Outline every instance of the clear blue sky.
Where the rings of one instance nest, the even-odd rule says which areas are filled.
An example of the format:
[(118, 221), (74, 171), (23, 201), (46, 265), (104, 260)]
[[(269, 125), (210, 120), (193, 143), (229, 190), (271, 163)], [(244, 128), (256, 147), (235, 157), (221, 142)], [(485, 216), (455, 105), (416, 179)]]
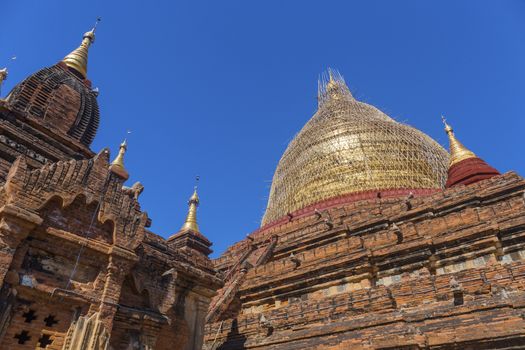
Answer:
[(316, 110), (317, 75), (328, 67), (334, 67), (342, 73), (355, 97), (378, 107), (391, 116), (423, 130), (443, 145), (447, 142), (439, 116), (445, 114), (463, 143), (502, 172), (515, 170), (524, 176), (525, 125), (525, 1), (368, 1), (151, 1), (101, 1), (8, 0), (2, 2), (2, 18), (0, 22), (0, 66), (8, 64), (11, 55), (19, 58), (10, 65), (10, 76), (4, 88), (4, 95), (13, 85), (40, 68), (54, 64), (80, 43), (82, 34), (90, 28), (98, 15), (102, 17), (95, 43), (91, 50), (88, 75), (100, 92), (101, 126), (92, 147), (95, 152), (109, 145), (114, 154), (127, 129), (132, 130), (126, 162), (131, 175), (128, 185), (140, 180), (146, 187), (140, 202), (153, 220), (152, 231), (166, 237), (178, 230), (184, 220), (196, 173), (201, 177), (199, 218), (202, 232), (214, 243), (215, 255), (257, 228), (264, 210), (274, 169), (288, 142)]

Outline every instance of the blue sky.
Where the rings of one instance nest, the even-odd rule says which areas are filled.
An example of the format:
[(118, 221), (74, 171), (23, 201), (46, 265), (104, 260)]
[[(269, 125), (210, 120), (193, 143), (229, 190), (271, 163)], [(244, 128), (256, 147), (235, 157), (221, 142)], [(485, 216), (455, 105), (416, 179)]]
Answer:
[[(329, 66), (339, 70), (358, 99), (376, 106), (394, 118), (421, 129), (443, 145), (448, 144), (439, 116), (444, 113), (464, 144), (502, 172), (513, 170), (525, 175), (524, 155), (525, 147), (525, 1), (497, 1), (281, 1), (106, 1), (7, 0), (2, 3), (2, 19), (0, 23), (0, 67), (9, 64), (10, 76), (3, 89), (3, 96), (15, 84), (42, 67), (54, 64), (79, 44), (83, 33), (91, 27), (98, 15), (102, 17), (95, 44), (91, 49), (88, 76), (100, 91), (101, 126), (92, 148), (96, 151), (109, 146), (114, 155), (127, 130), (132, 130), (126, 162), (131, 177), (127, 184), (140, 181), (146, 186), (140, 202), (153, 220), (152, 231), (166, 237), (178, 230), (184, 219), (195, 176), (200, 175), (201, 206), (199, 212), (200, 229), (213, 242), (216, 255), (258, 227), (264, 210), (274, 169), (287, 144), (316, 110), (316, 91), (318, 75)], [(17, 61), (8, 61), (16, 54)]]

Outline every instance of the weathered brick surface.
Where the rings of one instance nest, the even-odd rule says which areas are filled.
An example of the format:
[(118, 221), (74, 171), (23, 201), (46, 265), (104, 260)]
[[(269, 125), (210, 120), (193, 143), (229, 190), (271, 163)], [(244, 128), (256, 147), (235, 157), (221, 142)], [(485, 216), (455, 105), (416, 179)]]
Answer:
[[(233, 246), (215, 262), (226, 278), (225, 286), (211, 304), (206, 336), (207, 349), (241, 349), (245, 348), (290, 349), (500, 349), (525, 347), (525, 249), (525, 180), (512, 172), (467, 186), (460, 186), (426, 196), (377, 199), (348, 203), (272, 226)], [(268, 246), (270, 237), (275, 237), (276, 243), (270, 258), (262, 264), (253, 264), (250, 257)], [(221, 306), (219, 299), (228, 301)], [(241, 277), (239, 266), (244, 267)]]
[[(109, 150), (94, 155), (87, 147), (93, 127), (85, 123), (83, 118), (91, 113), (85, 103), (80, 106), (78, 82), (59, 65), (42, 71), (19, 87), (10, 103), (0, 100), (0, 349), (102, 349), (107, 345), (114, 349), (196, 349), (201, 347), (206, 311), (211, 299), (222, 284), (208, 255), (210, 243), (202, 236), (194, 238), (181, 233), (169, 242), (146, 229), (150, 221), (138, 202), (139, 192), (123, 186), (123, 179), (109, 170)], [(62, 74), (72, 81), (68, 84), (57, 84)], [(195, 241), (201, 242), (196, 251)]]

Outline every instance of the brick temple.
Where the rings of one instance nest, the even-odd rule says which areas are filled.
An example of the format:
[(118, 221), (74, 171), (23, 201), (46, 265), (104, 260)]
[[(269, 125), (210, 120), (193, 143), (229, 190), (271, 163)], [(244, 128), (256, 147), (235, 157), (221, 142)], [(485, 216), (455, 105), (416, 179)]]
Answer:
[[(90, 147), (99, 126), (98, 91), (92, 88), (87, 73), (88, 50), (95, 39), (95, 29), (86, 33), (80, 46), (55, 65), (42, 69), (15, 86), (0, 103), (0, 349), (107, 350), (111, 349), (208, 350), (245, 349), (385, 349), (525, 349), (525, 179), (513, 172), (501, 174), (458, 140), (451, 126), (443, 119), (450, 144), (449, 153), (422, 131), (397, 122), (373, 106), (354, 99), (340, 74), (331, 70), (319, 81), (318, 110), (291, 142), (277, 165), (261, 227), (211, 261), (211, 243), (200, 230), (196, 216), (200, 200), (196, 188), (189, 199), (187, 217), (178, 232), (158, 235), (150, 231), (151, 220), (138, 202), (144, 187), (138, 182), (129, 187), (124, 184), (129, 176), (125, 166), (126, 142), (121, 143), (119, 153), (111, 158), (107, 148), (95, 154)], [(8, 71), (0, 70), (0, 86)]]
[(396, 122), (374, 107), (355, 100), (337, 72), (330, 72), (319, 90), (319, 109), (289, 145), (277, 166), (262, 227), (228, 249), (214, 264), (224, 277), (225, 285), (213, 300), (207, 315), (205, 349), (288, 349), (416, 350), (429, 349), (525, 349), (525, 180), (513, 171), (502, 175), (459, 142), (450, 126), (444, 122), (450, 143), (450, 155), (426, 135), (417, 130)]
[[(212, 297), (222, 284), (209, 257), (211, 244), (199, 230), (195, 216), (199, 200), (196, 190), (190, 199), (187, 219), (181, 229), (166, 240), (147, 229), (152, 221), (140, 207), (139, 200), (143, 187), (139, 182), (130, 187), (123, 186), (128, 177), (124, 162), (127, 143), (122, 143), (118, 154), (112, 162), (107, 148), (95, 154), (89, 147), (100, 123), (96, 92), (87, 77), (88, 50), (95, 38), (94, 30), (86, 33), (80, 46), (55, 65), (42, 69), (15, 86), (5, 99), (0, 100), (0, 349), (75, 349), (201, 349), (205, 317)], [(8, 76), (5, 70), (0, 75), (0, 82)]]

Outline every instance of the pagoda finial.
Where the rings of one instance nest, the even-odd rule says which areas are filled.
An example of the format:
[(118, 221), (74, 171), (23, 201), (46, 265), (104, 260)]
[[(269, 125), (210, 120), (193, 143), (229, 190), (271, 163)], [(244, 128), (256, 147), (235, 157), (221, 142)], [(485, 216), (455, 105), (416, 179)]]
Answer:
[(327, 102), (331, 100), (352, 100), (353, 98), (341, 74), (336, 70), (328, 67), (327, 72), (322, 74), (319, 80), (318, 87), (318, 102), (320, 106)]
[(196, 180), (196, 184), (194, 187), (194, 191), (188, 202), (188, 213), (185, 221), (181, 229), (181, 230), (191, 230), (195, 232), (200, 232), (199, 227), (197, 221), (197, 207), (199, 206), (200, 200), (197, 191), (197, 185), (199, 178), (197, 175)]
[(127, 150), (127, 142), (125, 138), (124, 140), (120, 145), (118, 154), (115, 159), (111, 162), (109, 169), (111, 171), (125, 180), (129, 179), (129, 175), (124, 165), (124, 156)]
[(83, 39), (79, 47), (66, 56), (62, 61), (69, 67), (81, 75), (85, 80), (87, 76), (88, 50), (90, 46), (95, 40), (95, 33), (97, 25), (101, 20), (100, 16), (96, 22), (94, 26), (91, 30), (87, 32), (83, 35)]
[(328, 68), (329, 82), (334, 82), (335, 78), (334, 80), (334, 75), (332, 69), (330, 68)]
[(446, 121), (445, 117), (442, 115), (441, 117), (445, 127), (445, 130), (448, 135), (450, 147), (450, 155), (451, 155), (450, 159), (449, 166), (456, 164), (463, 160), (470, 158), (474, 158), (477, 156), (473, 152), (468, 149), (461, 143), (456, 139), (454, 132), (452, 128)]
[(442, 119), (445, 126), (445, 130), (448, 135), (450, 144), (450, 159), (447, 180), (445, 187), (448, 188), (460, 185), (468, 185), (500, 174), (497, 170), (478, 157), (459, 142), (455, 136), (452, 127), (447, 123), (445, 118), (442, 115)]

